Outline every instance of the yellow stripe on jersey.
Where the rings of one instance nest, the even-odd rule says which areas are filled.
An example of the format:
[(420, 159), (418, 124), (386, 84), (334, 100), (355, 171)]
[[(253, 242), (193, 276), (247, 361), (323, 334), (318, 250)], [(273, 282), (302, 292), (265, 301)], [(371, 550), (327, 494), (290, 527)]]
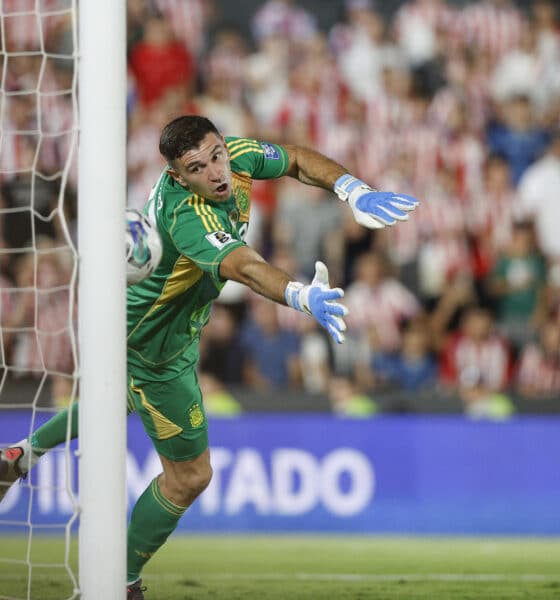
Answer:
[(222, 230), (222, 226), (221, 226), (217, 216), (213, 211), (212, 207), (210, 205), (206, 204), (205, 200), (201, 198), (200, 203), (200, 208), (201, 212), (207, 216), (210, 223), (215, 229), (213, 230), (218, 231)]
[(175, 263), (172, 273), (168, 277), (164, 287), (159, 297), (147, 314), (150, 314), (160, 307), (164, 305), (177, 296), (185, 292), (202, 278), (204, 272), (191, 259), (181, 254)]
[(128, 335), (126, 339), (130, 339), (142, 324), (151, 314), (177, 296), (185, 292), (202, 278), (203, 272), (192, 260), (181, 254), (175, 263), (171, 274), (168, 277), (160, 295), (136, 326)]
[(261, 147), (257, 148), (252, 147), (248, 147), (248, 148), (237, 150), (230, 154), (230, 161), (235, 159), (244, 154), (251, 152), (260, 154), (264, 154), (264, 151)]
[(262, 149), (259, 143), (255, 140), (245, 139), (244, 138), (236, 140), (225, 143), (230, 153), (238, 150), (243, 147), (253, 146), (257, 150)]
[(206, 215), (201, 211), (200, 203), (203, 200), (197, 195), (193, 195), (193, 201), (192, 205), (196, 213), (201, 219), (204, 226), (208, 232), (213, 232), (215, 229), (212, 227), (210, 225)]

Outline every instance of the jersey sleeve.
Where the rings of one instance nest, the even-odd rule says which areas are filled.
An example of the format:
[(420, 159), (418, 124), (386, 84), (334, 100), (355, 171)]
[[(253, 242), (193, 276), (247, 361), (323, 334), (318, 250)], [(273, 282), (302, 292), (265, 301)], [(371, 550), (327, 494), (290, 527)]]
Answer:
[(217, 213), (198, 196), (190, 196), (184, 200), (175, 212), (173, 221), (169, 229), (169, 234), (178, 251), (183, 255), (190, 259), (202, 270), (209, 273), (217, 280), (222, 280), (219, 273), (219, 267), (223, 259), (233, 250), (246, 244), (235, 237), (225, 224), (221, 222)]
[(247, 138), (226, 137), (226, 143), (229, 153), (232, 169), (237, 172), (243, 171), (249, 174), (252, 179), (269, 179), (281, 177), (286, 174), (289, 165), (287, 152), (284, 147), (279, 145)]

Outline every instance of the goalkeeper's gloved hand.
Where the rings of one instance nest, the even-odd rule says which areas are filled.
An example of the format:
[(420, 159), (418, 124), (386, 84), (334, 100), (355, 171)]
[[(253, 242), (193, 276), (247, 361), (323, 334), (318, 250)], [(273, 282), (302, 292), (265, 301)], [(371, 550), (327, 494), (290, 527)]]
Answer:
[(398, 221), (405, 221), (409, 218), (408, 212), (414, 210), (420, 202), (410, 195), (402, 194), (396, 194), (392, 192), (381, 192), (372, 188), (362, 181), (349, 174), (345, 174), (335, 181), (334, 190), (340, 199), (348, 202), (353, 212), (356, 222), (370, 229), (378, 229), (383, 228), (387, 225), (392, 226)]
[(342, 317), (348, 315), (348, 308), (334, 301), (344, 296), (344, 291), (340, 288), (330, 288), (328, 278), (328, 270), (324, 263), (317, 261), (315, 265), (315, 275), (310, 285), (305, 285), (299, 282), (290, 282), (287, 286), (285, 292), (285, 298), (288, 305), (300, 311), (312, 315), (328, 332), (335, 341), (340, 344), (344, 342), (344, 333), (346, 326)]

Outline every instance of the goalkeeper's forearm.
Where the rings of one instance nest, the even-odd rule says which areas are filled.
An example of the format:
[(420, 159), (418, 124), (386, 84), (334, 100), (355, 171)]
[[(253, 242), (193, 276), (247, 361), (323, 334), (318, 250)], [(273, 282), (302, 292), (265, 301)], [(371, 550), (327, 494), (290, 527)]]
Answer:
[(220, 275), (226, 279), (236, 281), (245, 285), (260, 295), (281, 304), (286, 304), (285, 293), (289, 282), (293, 280), (289, 275), (266, 262), (257, 252), (248, 246), (244, 246), (236, 249), (226, 256), (220, 266)]
[(303, 183), (323, 188), (327, 190), (332, 191), (337, 180), (348, 172), (344, 167), (331, 159), (314, 150), (300, 146), (290, 145), (284, 145), (288, 154), (289, 164), (287, 175), (297, 179)]

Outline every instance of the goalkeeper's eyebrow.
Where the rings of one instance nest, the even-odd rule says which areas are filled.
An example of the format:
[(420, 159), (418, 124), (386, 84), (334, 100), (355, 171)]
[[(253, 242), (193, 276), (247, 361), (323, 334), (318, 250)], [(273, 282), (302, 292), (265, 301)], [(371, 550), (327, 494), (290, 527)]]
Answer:
[[(186, 170), (190, 170), (196, 167), (201, 166), (206, 166), (204, 165), (206, 164), (199, 160), (194, 161), (185, 165), (184, 165)], [(211, 157), (212, 156), (218, 151), (222, 149), (222, 147), (220, 144), (216, 144), (212, 149), (210, 153)]]

